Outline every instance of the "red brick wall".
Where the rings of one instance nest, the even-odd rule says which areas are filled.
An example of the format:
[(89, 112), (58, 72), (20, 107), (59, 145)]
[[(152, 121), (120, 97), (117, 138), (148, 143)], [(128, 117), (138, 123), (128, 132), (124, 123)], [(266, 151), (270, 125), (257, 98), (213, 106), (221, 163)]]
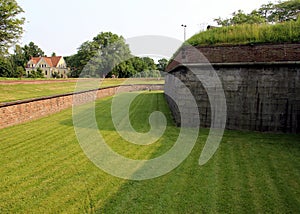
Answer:
[[(3, 128), (22, 123), (36, 119), (59, 112), (62, 110), (72, 107), (73, 101), (73, 94), (72, 93), (68, 94), (60, 95), (20, 101), (5, 103), (0, 104), (0, 129)], [(163, 85), (148, 85), (130, 85), (115, 87), (110, 87), (102, 89), (97, 90), (97, 98), (101, 98), (114, 95), (117, 92), (126, 92), (144, 90), (150, 89), (153, 90), (163, 90)], [(81, 104), (86, 103), (92, 100), (95, 94), (95, 91), (90, 91), (76, 94), (76, 104)]]

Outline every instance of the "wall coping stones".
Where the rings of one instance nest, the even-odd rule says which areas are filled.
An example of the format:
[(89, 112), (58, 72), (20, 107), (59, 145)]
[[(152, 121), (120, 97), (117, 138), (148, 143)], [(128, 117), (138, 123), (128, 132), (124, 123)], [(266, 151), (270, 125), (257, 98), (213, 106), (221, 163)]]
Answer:
[(179, 64), (172, 68), (172, 70), (169, 70), (168, 73), (171, 73), (175, 71), (180, 68), (185, 67), (205, 67), (209, 66), (216, 67), (245, 67), (256, 66), (254, 67), (261, 66), (300, 66), (300, 61), (282, 61), (278, 62), (241, 62), (223, 63), (185, 63)]
[(295, 62), (300, 61), (300, 42), (295, 43), (288, 43), (268, 44), (264, 43), (260, 44), (227, 45), (221, 46), (195, 46), (197, 47), (189, 46), (183, 47), (179, 49), (173, 59), (168, 65), (166, 70), (169, 72), (173, 70), (178, 65), (183, 63), (205, 63), (203, 64), (212, 63), (210, 64), (219, 63), (230, 63), (226, 65), (230, 65), (232, 63), (250, 63), (248, 64), (258, 63), (254, 65), (260, 65), (260, 63), (291, 62)]

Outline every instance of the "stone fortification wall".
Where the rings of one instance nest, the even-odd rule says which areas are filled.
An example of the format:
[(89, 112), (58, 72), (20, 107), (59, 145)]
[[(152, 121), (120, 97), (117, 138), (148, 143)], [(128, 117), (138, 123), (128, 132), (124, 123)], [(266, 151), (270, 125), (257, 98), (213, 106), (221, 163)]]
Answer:
[[(165, 90), (177, 94), (176, 101), (166, 96), (175, 120), (179, 126), (181, 123), (181, 118), (186, 117), (178, 112), (178, 103), (184, 106), (185, 98), (184, 93), (180, 93), (183, 89), (176, 84), (178, 80), (182, 81), (185, 85), (192, 93), (197, 102), (200, 115), (200, 124), (205, 127), (210, 127), (212, 114), (210, 103), (205, 89), (197, 77), (211, 69), (215, 71), (221, 81), (225, 95), (227, 107), (227, 115), (226, 128), (232, 129), (295, 133), (300, 133), (300, 44), (283, 44), (271, 45), (270, 44), (254, 46), (250, 45), (246, 46), (204, 47), (200, 48), (205, 57), (203, 59), (189, 50), (183, 50), (174, 58), (180, 60), (171, 62), (168, 67), (169, 73), (166, 79)], [(181, 59), (185, 63), (179, 63)], [(196, 74), (191, 70), (197, 70)], [(208, 61), (211, 62), (208, 66)]]

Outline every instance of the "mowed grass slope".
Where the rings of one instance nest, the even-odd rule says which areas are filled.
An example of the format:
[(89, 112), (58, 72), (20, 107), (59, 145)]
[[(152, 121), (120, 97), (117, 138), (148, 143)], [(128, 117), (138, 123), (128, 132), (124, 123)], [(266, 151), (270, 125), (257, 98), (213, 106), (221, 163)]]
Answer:
[[(46, 96), (57, 95), (61, 94), (74, 92), (76, 85), (73, 78), (73, 82), (56, 82), (54, 81), (50, 83), (38, 84), (32, 84), (28, 83), (24, 84), (16, 84), (12, 85), (8, 84), (0, 84), (0, 102), (6, 102), (20, 100), (35, 98)], [(164, 84), (164, 79), (134, 79), (112, 79), (108, 78), (103, 81), (99, 79), (92, 79), (91, 81), (99, 81), (99, 87), (106, 87), (119, 85), (124, 83), (125, 84)], [(89, 86), (86, 87), (90, 90)], [(13, 82), (14, 80), (8, 80)], [(24, 80), (25, 83), (28, 80)], [(87, 80), (87, 86), (89, 81)], [(49, 80), (48, 78), (44, 80)], [(34, 81), (33, 79), (29, 81)], [(38, 80), (41, 81), (43, 80)]]
[[(76, 138), (72, 124), (71, 108), (60, 113), (32, 122), (0, 130), (0, 213), (56, 213), (60, 212), (73, 213), (93, 212), (104, 213), (192, 213), (214, 212), (255, 213), (269, 212), (276, 213), (300, 213), (300, 135), (268, 134), (247, 132), (227, 131), (219, 148), (211, 160), (205, 166), (198, 166), (198, 160), (208, 133), (207, 129), (201, 130), (198, 141), (190, 156), (176, 169), (161, 177), (144, 181), (132, 181), (120, 179), (105, 173), (92, 164), (83, 153)], [(119, 153), (131, 158), (143, 158), (147, 159), (158, 156), (168, 150), (176, 140), (179, 130), (173, 123), (162, 93), (157, 92), (143, 94), (137, 97), (131, 107), (131, 119), (134, 127), (141, 131), (149, 130), (148, 117), (151, 112), (158, 110), (164, 112), (167, 118), (168, 126), (164, 135), (158, 142), (150, 146), (139, 146), (123, 141), (115, 131), (110, 115), (111, 97), (96, 102), (96, 114), (101, 133), (112, 148)], [(84, 120), (85, 108), (91, 108), (87, 104), (83, 109), (82, 116)]]
[(20, 84), (12, 85), (0, 84), (0, 91), (1, 89), (0, 98), (0, 102), (5, 102), (35, 98), (46, 96), (61, 94), (68, 93), (74, 91), (75, 85), (76, 83), (72, 82), (68, 82), (58, 83), (52, 82), (54, 83), (36, 84)]

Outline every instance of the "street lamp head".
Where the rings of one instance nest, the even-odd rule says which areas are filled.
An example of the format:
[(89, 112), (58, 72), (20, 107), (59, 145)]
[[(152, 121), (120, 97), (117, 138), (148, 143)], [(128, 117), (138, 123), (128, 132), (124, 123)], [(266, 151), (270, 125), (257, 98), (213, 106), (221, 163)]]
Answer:
[(184, 41), (186, 41), (186, 27), (188, 26), (183, 24), (181, 25), (184, 29)]

